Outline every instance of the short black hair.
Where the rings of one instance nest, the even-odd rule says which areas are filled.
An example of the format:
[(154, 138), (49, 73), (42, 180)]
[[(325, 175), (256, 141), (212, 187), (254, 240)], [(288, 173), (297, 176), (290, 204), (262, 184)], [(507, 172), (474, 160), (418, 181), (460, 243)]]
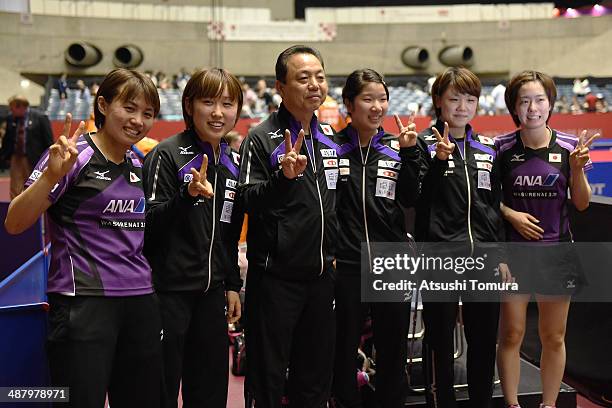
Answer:
[(547, 125), (552, 114), (557, 95), (556, 87), (553, 79), (548, 75), (539, 71), (527, 70), (516, 74), (510, 81), (505, 92), (505, 101), (508, 109), (516, 126), (520, 126), (521, 124), (518, 116), (516, 113), (516, 106), (518, 99), (520, 90), (522, 86), (530, 82), (539, 82), (542, 86), (547, 96), (550, 106), (549, 115), (546, 121)]
[(111, 104), (117, 97), (119, 101), (129, 101), (142, 95), (147, 103), (154, 109), (154, 117), (157, 116), (160, 110), (160, 101), (157, 89), (150, 78), (140, 72), (134, 70), (122, 68), (118, 68), (108, 73), (100, 85), (95, 98), (94, 107), (94, 119), (96, 127), (100, 129), (104, 127), (106, 117), (101, 111), (98, 104), (98, 97), (103, 97), (107, 104)]
[(288, 60), (294, 55), (299, 54), (310, 54), (314, 56), (318, 59), (321, 65), (324, 70), (324, 64), (323, 59), (319, 51), (312, 47), (304, 45), (294, 45), (281, 52), (278, 57), (275, 68), (276, 79), (284, 84), (286, 80)]
[(347, 100), (353, 104), (355, 97), (359, 95), (368, 83), (379, 83), (383, 85), (388, 100), (389, 98), (389, 91), (382, 75), (374, 70), (367, 68), (354, 71), (348, 76), (344, 87), (342, 91), (342, 98), (346, 105)]

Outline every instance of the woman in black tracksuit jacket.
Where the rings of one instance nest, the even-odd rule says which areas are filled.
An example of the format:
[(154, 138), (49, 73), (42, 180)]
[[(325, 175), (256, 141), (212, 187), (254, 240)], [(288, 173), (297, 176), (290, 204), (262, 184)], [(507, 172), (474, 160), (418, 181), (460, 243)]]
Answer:
[(151, 264), (155, 289), (159, 297), (163, 328), (164, 367), (168, 408), (176, 407), (181, 379), (183, 407), (225, 407), (227, 403), (228, 369), (227, 336), (227, 323), (236, 321), (240, 316), (241, 307), (238, 295), (242, 285), (237, 262), (237, 246), (242, 219), (236, 195), (239, 157), (222, 138), (235, 126), (242, 104), (242, 93), (239, 81), (223, 68), (197, 71), (187, 83), (183, 95), (183, 111), (187, 129), (161, 142), (146, 156), (143, 175), (147, 201), (145, 253)]
[[(492, 139), (476, 134), (469, 124), (476, 112), (481, 89), (480, 81), (472, 72), (464, 68), (449, 68), (438, 76), (432, 87), (432, 97), (438, 119), (435, 125), (419, 134), (417, 143), (421, 152), (421, 189), (417, 207), (415, 230), (417, 242), (447, 242), (443, 249), (453, 251), (450, 255), (463, 257), (470, 256), (477, 257), (487, 253), (485, 267), (480, 275), (474, 277), (493, 282), (510, 279), (505, 264), (499, 265), (504, 253), (493, 243), (504, 240), (500, 209), (501, 191), (496, 159), (497, 154)], [(462, 314), (467, 343), (467, 372), (470, 407), (477, 408), (488, 407), (491, 401), (495, 361), (497, 328), (499, 311), (498, 294), (488, 293), (489, 299), (479, 298), (477, 302), (469, 302), (470, 296), (482, 294), (455, 291), (444, 294), (445, 298), (433, 300), (441, 293), (424, 292), (423, 316), (425, 327), (424, 356), (428, 407), (456, 408), (453, 386), (454, 382), (453, 331), (457, 320), (458, 298), (462, 297)], [(470, 279), (469, 272), (459, 276), (456, 269), (445, 275), (444, 280)], [(455, 248), (450, 249), (451, 243), (461, 247), (457, 253)], [(494, 276), (497, 266), (501, 276)]]
[(381, 125), (387, 111), (389, 93), (381, 75), (370, 69), (361, 69), (354, 72), (348, 77), (342, 95), (353, 123), (334, 137), (340, 147), (338, 155), (337, 213), (340, 231), (337, 249), (337, 277), (335, 298), (337, 325), (337, 334), (333, 392), (337, 407), (361, 407), (355, 362), (364, 320), (369, 312), (372, 316), (377, 369), (376, 395), (381, 407), (404, 407), (403, 387), (410, 308), (410, 303), (360, 303), (361, 244), (366, 243), (369, 252), (371, 242), (407, 242), (403, 208), (413, 205), (418, 187), (419, 156), (416, 144), (416, 133), (412, 124), (404, 128), (396, 117), (401, 133), (399, 137), (386, 133)]

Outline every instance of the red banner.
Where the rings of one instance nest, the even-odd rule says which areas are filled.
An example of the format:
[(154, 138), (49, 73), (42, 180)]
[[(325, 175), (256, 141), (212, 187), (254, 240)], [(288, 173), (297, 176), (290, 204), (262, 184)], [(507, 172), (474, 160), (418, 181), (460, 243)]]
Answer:
[[(578, 134), (582, 129), (587, 129), (588, 134), (600, 133), (602, 138), (612, 139), (612, 112), (607, 113), (590, 113), (578, 115), (564, 114), (553, 114), (549, 124), (555, 129), (572, 134)], [(509, 114), (500, 116), (478, 116), (471, 122), (475, 130), (484, 135), (493, 136), (504, 134), (512, 131), (516, 128)], [(148, 136), (159, 141), (184, 130), (184, 123), (180, 121), (171, 122), (167, 121), (156, 121)], [(246, 135), (251, 125), (258, 123), (259, 119), (240, 119), (234, 129), (242, 135)], [(393, 116), (386, 116), (383, 126), (386, 130), (393, 133), (398, 131)], [(416, 117), (415, 122), (419, 131), (429, 126), (431, 119), (427, 117)], [(53, 121), (52, 125), (55, 137), (61, 133), (64, 121)], [(405, 123), (409, 117), (403, 115), (402, 119)], [(73, 123), (73, 132), (78, 124)]]

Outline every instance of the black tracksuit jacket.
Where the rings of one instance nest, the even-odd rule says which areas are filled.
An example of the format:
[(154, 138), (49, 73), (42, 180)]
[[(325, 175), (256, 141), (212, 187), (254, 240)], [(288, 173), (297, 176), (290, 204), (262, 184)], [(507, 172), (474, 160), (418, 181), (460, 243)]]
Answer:
[[(419, 134), (417, 142), (421, 153), (421, 188), (418, 202), (415, 229), (417, 241), (428, 242), (468, 242), (473, 250), (474, 242), (493, 242), (504, 241), (503, 226), (500, 210), (501, 190), (499, 168), (496, 160), (497, 152), (493, 143), (493, 139), (472, 133), (471, 127), (467, 125), (465, 140), (450, 140), (456, 145), (454, 151), (447, 161), (441, 161), (435, 157), (436, 138), (430, 127)], [(441, 135), (443, 133), (443, 124), (439, 120), (435, 125)], [(459, 145), (465, 146), (462, 154)]]
[[(220, 145), (220, 156), (217, 164), (211, 145), (201, 141), (193, 130), (187, 130), (163, 141), (146, 156), (143, 170), (145, 194), (147, 201), (145, 246), (144, 251), (152, 267), (155, 290), (168, 291), (208, 290), (223, 285), (226, 290), (239, 291), (242, 286), (237, 259), (237, 247), (243, 216), (237, 195), (237, 185), (239, 157), (224, 141)], [(189, 195), (187, 187), (191, 177), (190, 168), (200, 169), (204, 153), (209, 157), (207, 178), (214, 188), (214, 197), (210, 199), (199, 196), (194, 198)]]
[[(284, 135), (286, 128), (291, 130), (293, 144), (302, 125), (292, 117), (282, 104), (279, 111), (271, 114), (266, 120), (249, 132), (241, 147), (240, 195), (249, 218), (247, 258), (250, 264), (281, 279), (292, 280), (312, 280), (332, 266), (337, 238), (337, 223), (335, 207), (336, 187), (338, 173), (337, 146), (330, 138), (334, 133), (330, 125), (319, 123), (314, 114), (310, 126), (311, 138), (305, 139), (300, 152), (308, 158), (308, 164), (302, 175), (292, 180), (283, 176), (280, 163), (285, 152)], [(308, 148), (311, 140), (313, 149)]]
[[(382, 242), (407, 242), (404, 209), (413, 206), (416, 200), (418, 191), (419, 153), (417, 146), (400, 149), (397, 138), (381, 129), (372, 139), (369, 148), (361, 148), (357, 131), (350, 125), (333, 138), (340, 145), (339, 160), (339, 172), (337, 210), (340, 228), (337, 253), (337, 262), (354, 266), (349, 269), (359, 274), (361, 259), (361, 243)], [(363, 159), (367, 159), (364, 166)]]

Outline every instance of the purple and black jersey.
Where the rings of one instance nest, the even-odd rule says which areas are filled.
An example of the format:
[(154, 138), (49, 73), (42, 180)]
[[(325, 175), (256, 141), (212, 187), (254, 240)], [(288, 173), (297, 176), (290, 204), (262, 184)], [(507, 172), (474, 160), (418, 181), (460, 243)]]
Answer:
[[(72, 295), (105, 296), (128, 296), (148, 294), (153, 292), (149, 265), (142, 253), (144, 237), (145, 217), (145, 200), (143, 191), (141, 163), (132, 152), (126, 152), (126, 159), (119, 164), (108, 161), (95, 145), (87, 133), (77, 141), (78, 157), (74, 167), (54, 187), (48, 197), (52, 204), (48, 210), (52, 247), (52, 256), (48, 279), (48, 292)], [(47, 166), (48, 150), (43, 155), (26, 183), (26, 188), (39, 178)]]
[[(569, 224), (568, 207), (567, 203), (570, 175), (569, 156), (579, 141), (577, 137), (553, 130), (548, 148), (532, 149), (524, 146), (519, 131), (508, 135), (497, 137), (495, 141), (500, 153), (501, 173), (503, 188), (503, 201), (505, 205), (517, 211), (529, 213), (540, 221), (538, 225), (544, 229), (542, 242), (567, 242), (572, 240)], [(513, 228), (509, 225), (507, 229), (507, 240), (512, 241), (527, 241)], [(590, 160), (584, 167), (586, 172), (593, 166)]]

